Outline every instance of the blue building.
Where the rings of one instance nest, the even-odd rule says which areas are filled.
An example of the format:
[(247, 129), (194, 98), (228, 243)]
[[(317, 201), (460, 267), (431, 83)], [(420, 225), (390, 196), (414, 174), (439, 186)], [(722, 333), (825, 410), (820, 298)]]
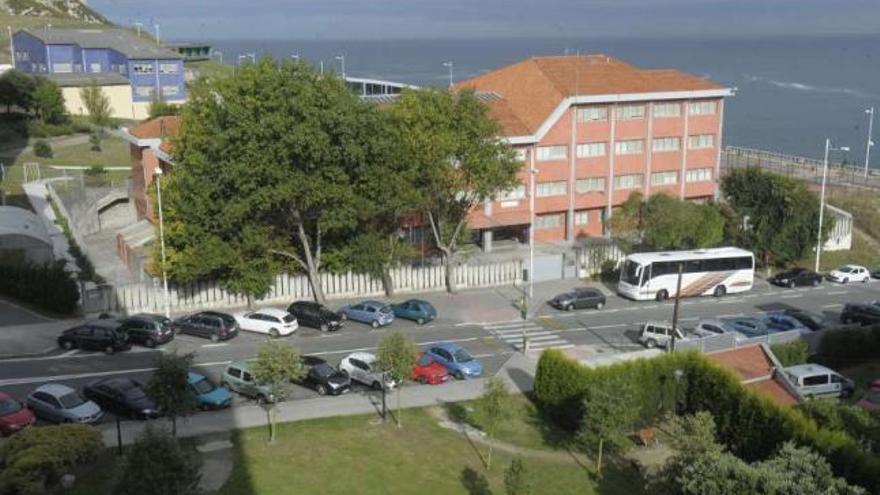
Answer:
[(149, 104), (157, 100), (173, 103), (182, 103), (187, 100), (182, 55), (123, 29), (21, 29), (13, 34), (14, 66), (20, 71), (42, 75), (59, 83), (62, 87), (69, 113), (84, 113), (78, 90), (89, 84), (100, 84), (110, 98), (114, 116), (122, 118), (142, 119), (146, 117)]

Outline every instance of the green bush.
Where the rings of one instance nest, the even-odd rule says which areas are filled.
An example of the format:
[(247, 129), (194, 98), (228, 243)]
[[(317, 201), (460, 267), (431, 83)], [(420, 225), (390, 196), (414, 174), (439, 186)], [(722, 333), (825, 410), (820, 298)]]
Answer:
[(148, 426), (138, 437), (132, 446), (128, 450), (111, 492), (115, 495), (188, 495), (198, 493), (198, 485), (200, 478), (200, 463), (195, 452), (180, 445), (177, 440), (164, 431), (160, 431)]
[(92, 128), (86, 123), (79, 121), (74, 121), (62, 124), (56, 124), (42, 123), (35, 121), (31, 121), (27, 126), (26, 134), (35, 138), (46, 138), (64, 136), (73, 134), (90, 133)]
[(47, 142), (43, 140), (37, 140), (33, 147), (34, 153), (37, 157), (46, 158), (52, 158), (54, 155), (51, 145)]
[(58, 314), (70, 314), (76, 311), (79, 298), (79, 292), (77, 283), (65, 269), (65, 262), (60, 260), (53, 263), (40, 266), (31, 264), (7, 265), (0, 265), (0, 294), (32, 304)]
[(22, 495), (41, 495), (47, 492), (62, 476), (75, 470), (79, 467), (93, 462), (104, 447), (100, 432), (95, 427), (73, 424), (32, 428), (17, 434), (0, 447), (0, 493)]
[(805, 340), (801, 339), (797, 339), (790, 342), (771, 346), (771, 350), (780, 362), (783, 367), (787, 367), (806, 363), (809, 357), (809, 347)]
[(815, 360), (833, 368), (851, 366), (868, 360), (875, 359), (880, 355), (880, 324), (869, 328), (850, 328), (825, 331), (820, 342), (819, 349)]

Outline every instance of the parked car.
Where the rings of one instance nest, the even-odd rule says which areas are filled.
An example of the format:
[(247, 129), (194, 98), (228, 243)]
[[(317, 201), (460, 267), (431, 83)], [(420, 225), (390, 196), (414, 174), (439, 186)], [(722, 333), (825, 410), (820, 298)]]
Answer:
[(798, 309), (790, 308), (782, 311), (782, 314), (796, 319), (812, 331), (818, 331), (824, 329), (826, 320), (825, 316), (821, 314)]
[(797, 267), (790, 270), (779, 273), (770, 278), (769, 282), (779, 286), (791, 288), (798, 286), (818, 286), (822, 281), (822, 275), (806, 268)]
[(302, 385), (306, 386), (313, 389), (320, 395), (340, 395), (350, 391), (351, 380), (348, 374), (337, 369), (332, 366), (323, 359), (315, 356), (303, 356), (303, 364), (307, 369), (306, 374), (302, 381)]
[(26, 399), (27, 406), (41, 419), (55, 423), (95, 423), (104, 415), (102, 409), (94, 402), (85, 398), (76, 390), (66, 385), (55, 383), (47, 383), (34, 390)]
[(670, 324), (662, 322), (647, 322), (643, 325), (639, 335), (638, 341), (649, 349), (657, 347), (669, 347), (674, 336), (677, 341), (681, 341), (689, 338), (680, 327), (675, 328)]
[(475, 378), (481, 376), (483, 369), (481, 363), (473, 357), (463, 348), (458, 344), (446, 342), (442, 342), (431, 346), (425, 353), (438, 363), (445, 367), (449, 374), (460, 380), (468, 378)]
[(738, 332), (748, 338), (754, 338), (768, 335), (770, 331), (766, 325), (759, 319), (750, 317), (730, 317), (726, 318), (722, 318), (721, 320), (729, 330)]
[(67, 350), (76, 349), (103, 351), (107, 354), (130, 349), (131, 345), (125, 332), (120, 329), (121, 325), (118, 320), (109, 319), (90, 321), (65, 331), (57, 339), (59, 346)]
[(300, 325), (306, 326), (318, 329), (323, 332), (334, 331), (341, 329), (343, 325), (343, 319), (336, 313), (317, 303), (306, 301), (296, 301), (289, 306), (287, 311), (296, 318)]
[(863, 325), (868, 325), (880, 323), (880, 301), (873, 301), (862, 303), (851, 303), (845, 304), (840, 317), (842, 323), (846, 324), (857, 323)]
[(761, 322), (772, 332), (777, 332), (798, 331), (802, 334), (807, 334), (813, 332), (804, 325), (796, 318), (779, 313), (770, 313), (761, 318)]
[(569, 292), (557, 295), (547, 303), (560, 310), (569, 311), (573, 309), (591, 308), (602, 309), (606, 302), (606, 297), (602, 292), (597, 289), (589, 288), (577, 288)]
[(228, 365), (222, 374), (221, 385), (233, 391), (245, 396), (256, 400), (261, 403), (274, 402), (276, 399), (269, 387), (263, 384), (257, 383), (253, 376), (251, 363), (247, 361), (238, 361)]
[(229, 314), (211, 311), (206, 311), (191, 315), (175, 320), (174, 327), (177, 332), (210, 339), (213, 343), (234, 338), (238, 333), (239, 327), (234, 317)]
[(880, 279), (880, 267), (876, 268), (871, 273), (871, 275), (873, 278)]
[(422, 384), (427, 384), (436, 385), (448, 381), (449, 375), (446, 367), (439, 363), (431, 356), (421, 352), (412, 371), (411, 379)]
[[(739, 343), (749, 339), (745, 335), (727, 327), (724, 322), (718, 319), (700, 319), (690, 333), (694, 336), (704, 338), (725, 335), (731, 336), (735, 342)], [(685, 339), (691, 336), (685, 331)]]
[(392, 389), (398, 385), (389, 375), (384, 373), (376, 368), (376, 363), (377, 359), (375, 355), (364, 352), (356, 352), (347, 356), (340, 361), (339, 370), (346, 374), (353, 380), (361, 383), (377, 390), (381, 390), (383, 382), (386, 389)]
[(857, 265), (845, 265), (829, 272), (828, 279), (840, 283), (847, 283), (851, 281), (862, 282), (868, 282), (872, 276), (865, 267)]
[(0, 436), (7, 437), (22, 430), (31, 426), (35, 423), (36, 418), (32, 411), (19, 401), (7, 394), (0, 392)]
[(869, 412), (880, 411), (880, 380), (875, 380), (865, 394), (855, 405)]
[(276, 338), (289, 335), (295, 332), (298, 328), (298, 323), (296, 318), (288, 312), (282, 310), (271, 308), (265, 308), (257, 311), (236, 313), (234, 317), (238, 325), (241, 330), (249, 331), (268, 335), (272, 338)]
[(232, 396), (229, 390), (224, 387), (217, 386), (207, 377), (201, 374), (190, 371), (187, 378), (188, 383), (191, 390), (195, 395), (199, 406), (204, 409), (221, 409), (231, 406), (232, 402)]
[(420, 325), (433, 320), (437, 317), (437, 312), (431, 303), (423, 300), (415, 299), (411, 299), (400, 303), (391, 305), (392, 312), (395, 317), (414, 321)]
[(854, 384), (851, 380), (824, 366), (813, 364), (803, 364), (790, 367), (784, 369), (785, 376), (788, 380), (799, 392), (804, 398), (812, 398), (823, 397), (827, 398), (840, 397), (849, 397), (854, 392)]
[(375, 328), (382, 326), (390, 325), (394, 320), (394, 316), (391, 307), (381, 302), (371, 300), (367, 300), (353, 305), (346, 306), (340, 309), (340, 316), (344, 319), (349, 319), (368, 324)]
[(114, 377), (99, 380), (86, 385), (83, 389), (83, 395), (98, 404), (103, 410), (112, 412), (119, 416), (129, 417), (144, 420), (159, 418), (159, 412), (154, 402), (147, 397), (142, 384), (136, 380), (122, 377)]
[(174, 339), (174, 333), (173, 322), (168, 318), (162, 315), (154, 314), (141, 313), (129, 317), (122, 320), (120, 328), (128, 337), (129, 341), (133, 344), (137, 344), (152, 348), (158, 345), (164, 344)]

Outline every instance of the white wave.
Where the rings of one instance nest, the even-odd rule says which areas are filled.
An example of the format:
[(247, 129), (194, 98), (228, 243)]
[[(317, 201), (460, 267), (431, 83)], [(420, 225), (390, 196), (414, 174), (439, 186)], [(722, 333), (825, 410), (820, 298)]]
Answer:
[(748, 74), (743, 74), (743, 78), (748, 82), (766, 82), (774, 86), (785, 89), (790, 89), (805, 92), (813, 92), (833, 94), (844, 94), (860, 98), (871, 99), (880, 98), (880, 95), (850, 88), (813, 86), (809, 84), (798, 82), (781, 81)]

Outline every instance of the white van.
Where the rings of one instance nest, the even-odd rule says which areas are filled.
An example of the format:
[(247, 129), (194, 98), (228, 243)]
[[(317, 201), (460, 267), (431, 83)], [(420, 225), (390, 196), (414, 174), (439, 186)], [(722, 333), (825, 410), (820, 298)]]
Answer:
[(813, 398), (820, 397), (825, 398), (848, 397), (854, 392), (854, 384), (851, 380), (824, 366), (813, 364), (803, 364), (790, 367), (783, 370), (787, 379), (798, 391), (805, 398)]

